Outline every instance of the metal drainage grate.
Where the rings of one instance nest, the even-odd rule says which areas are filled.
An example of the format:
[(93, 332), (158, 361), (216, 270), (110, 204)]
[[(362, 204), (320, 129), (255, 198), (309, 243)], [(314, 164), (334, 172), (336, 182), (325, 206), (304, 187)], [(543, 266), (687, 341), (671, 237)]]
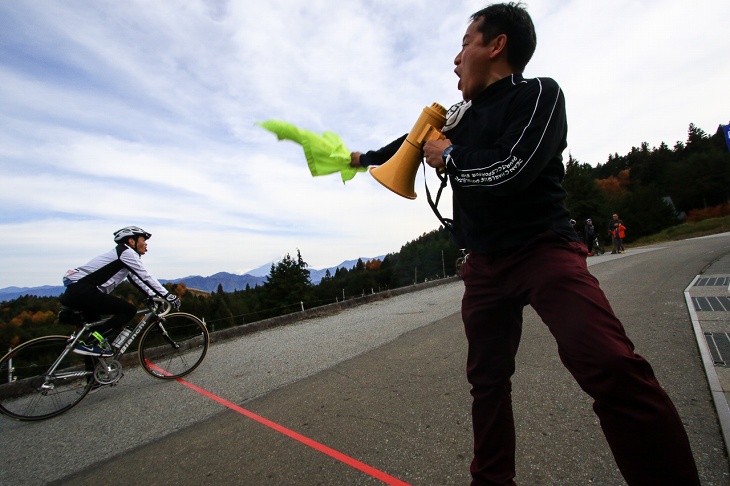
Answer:
[(712, 333), (706, 332), (705, 337), (715, 365), (723, 367), (730, 367), (730, 336), (726, 333)]
[(726, 286), (730, 285), (730, 277), (707, 277), (705, 278), (701, 278), (696, 281), (695, 286)]
[(730, 297), (725, 296), (715, 297), (709, 296), (711, 297), (692, 297), (693, 304), (696, 311), (730, 312)]

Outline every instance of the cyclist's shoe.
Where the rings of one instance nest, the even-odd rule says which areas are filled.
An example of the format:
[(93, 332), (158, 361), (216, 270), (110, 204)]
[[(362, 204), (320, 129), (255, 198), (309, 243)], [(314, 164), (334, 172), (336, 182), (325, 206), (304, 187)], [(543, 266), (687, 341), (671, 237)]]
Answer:
[(73, 350), (74, 353), (84, 355), (105, 357), (109, 357), (113, 356), (113, 351), (110, 349), (103, 349), (97, 345), (88, 345), (84, 343), (79, 341), (75, 346)]

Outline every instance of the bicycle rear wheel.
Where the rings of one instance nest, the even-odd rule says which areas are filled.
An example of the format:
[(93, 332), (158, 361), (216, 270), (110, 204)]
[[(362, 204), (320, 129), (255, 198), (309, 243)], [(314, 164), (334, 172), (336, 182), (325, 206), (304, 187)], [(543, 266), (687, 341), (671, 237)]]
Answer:
[(209, 345), (209, 333), (204, 323), (195, 316), (185, 313), (172, 313), (160, 318), (155, 322), (151, 323), (143, 333), (139, 345), (139, 359), (144, 370), (155, 378), (166, 379), (174, 379), (187, 375), (200, 365), (207, 353)]
[(31, 340), (13, 349), (0, 359), (0, 412), (14, 419), (32, 421), (50, 418), (69, 410), (85, 397), (93, 384), (93, 361), (90, 357), (68, 352), (60, 362), (52, 374), (47, 374), (52, 365), (61, 355), (68, 343), (68, 336), (47, 336)]

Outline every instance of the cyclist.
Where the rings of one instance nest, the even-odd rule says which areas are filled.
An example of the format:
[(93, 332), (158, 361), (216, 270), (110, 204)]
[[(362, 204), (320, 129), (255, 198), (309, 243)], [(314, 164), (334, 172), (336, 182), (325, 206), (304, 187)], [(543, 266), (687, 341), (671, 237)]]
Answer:
[(152, 235), (137, 226), (129, 226), (114, 232), (115, 248), (94, 258), (84, 265), (67, 272), (63, 278), (66, 289), (59, 299), (62, 304), (76, 310), (81, 311), (86, 322), (100, 321), (102, 315), (113, 315), (96, 330), (102, 338), (97, 337), (98, 342), (91, 343), (79, 342), (74, 349), (75, 353), (94, 356), (111, 356), (113, 352), (105, 339), (116, 330), (119, 330), (136, 315), (136, 307), (123, 299), (110, 295), (113, 289), (126, 279), (149, 297), (162, 297), (178, 310), (182, 301), (175, 294), (167, 291), (144, 267), (140, 257), (147, 252), (147, 241)]

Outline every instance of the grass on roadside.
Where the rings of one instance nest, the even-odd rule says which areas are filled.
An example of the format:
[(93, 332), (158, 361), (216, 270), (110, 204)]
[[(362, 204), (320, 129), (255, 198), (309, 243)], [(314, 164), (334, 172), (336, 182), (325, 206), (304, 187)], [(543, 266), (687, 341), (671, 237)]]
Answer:
[(656, 234), (640, 238), (630, 243), (633, 245), (644, 245), (685, 239), (721, 233), (730, 231), (730, 215), (722, 217), (706, 219), (698, 222), (690, 223), (684, 223), (664, 230)]

